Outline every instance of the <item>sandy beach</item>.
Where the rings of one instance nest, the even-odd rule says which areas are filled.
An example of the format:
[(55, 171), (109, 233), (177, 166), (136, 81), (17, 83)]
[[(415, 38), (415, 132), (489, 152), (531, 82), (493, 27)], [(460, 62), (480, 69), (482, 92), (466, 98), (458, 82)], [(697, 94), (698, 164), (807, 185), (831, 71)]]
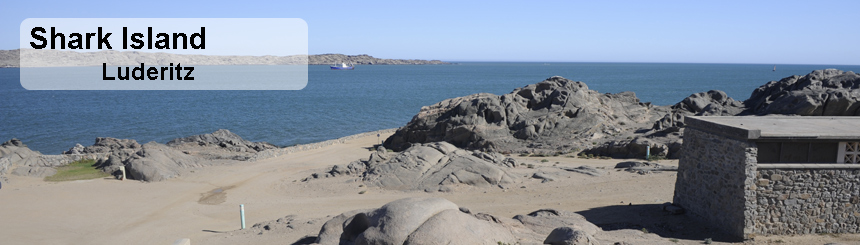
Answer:
[[(470, 210), (507, 218), (545, 208), (576, 211), (604, 229), (638, 229), (652, 227), (666, 227), (662, 230), (650, 231), (657, 240), (670, 244), (701, 244), (704, 238), (713, 238), (716, 244), (720, 243), (720, 233), (711, 231), (681, 215), (668, 215), (659, 210), (659, 205), (672, 200), (676, 172), (655, 172), (643, 175), (612, 169), (619, 159), (600, 160), (559, 157), (517, 157), (517, 161), (535, 165), (534, 169), (523, 166), (510, 170), (521, 177), (515, 184), (504, 188), (483, 188), (461, 186), (450, 192), (395, 191), (365, 187), (356, 177), (338, 177), (300, 181), (312, 174), (336, 164), (344, 164), (368, 156), (369, 150), (379, 140), (371, 134), (338, 144), (263, 160), (203, 168), (178, 178), (152, 183), (129, 180), (101, 179), (67, 182), (46, 182), (39, 178), (10, 176), (10, 183), (4, 183), (0, 192), (0, 234), (5, 244), (173, 244), (177, 239), (188, 238), (195, 244), (291, 244), (316, 235), (323, 223), (332, 217), (346, 211), (378, 207), (391, 201), (407, 197), (442, 197)], [(821, 244), (835, 242), (851, 244), (860, 239), (858, 235), (841, 234), (773, 237), (760, 237), (747, 243)], [(537, 169), (553, 165), (574, 167), (586, 165), (605, 170), (605, 175), (596, 177), (575, 173), (566, 178), (544, 183), (540, 180), (527, 177)], [(283, 227), (266, 229), (252, 226), (257, 223), (275, 221), (282, 218)], [(247, 229), (240, 231), (239, 204), (245, 205)], [(677, 166), (677, 160), (666, 160), (659, 163)]]

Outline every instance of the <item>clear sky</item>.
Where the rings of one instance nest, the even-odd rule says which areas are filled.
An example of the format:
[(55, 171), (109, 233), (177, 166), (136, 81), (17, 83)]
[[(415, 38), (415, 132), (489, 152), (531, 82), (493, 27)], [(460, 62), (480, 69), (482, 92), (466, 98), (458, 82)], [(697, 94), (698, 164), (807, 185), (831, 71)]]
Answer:
[(860, 0), (829, 1), (489, 1), (475, 2), (453, 1), (224, 1), (189, 2), (175, 1), (4, 1), (0, 3), (0, 49), (14, 49), (19, 47), (18, 27), (25, 18), (155, 18), (159, 17), (182, 18), (197, 17), (216, 18), (302, 18), (307, 22), (309, 35), (308, 53), (368, 54), (379, 58), (437, 59), (448, 61), (629, 62), (808, 64), (833, 64), (860, 65)]

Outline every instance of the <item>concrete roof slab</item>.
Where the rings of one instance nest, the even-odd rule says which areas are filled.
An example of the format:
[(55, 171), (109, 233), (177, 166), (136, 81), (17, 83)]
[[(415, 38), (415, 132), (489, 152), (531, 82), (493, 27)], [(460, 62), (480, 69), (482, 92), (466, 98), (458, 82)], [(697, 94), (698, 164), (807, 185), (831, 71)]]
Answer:
[(809, 116), (689, 116), (685, 121), (690, 120), (689, 126), (700, 129), (720, 129), (733, 132), (732, 135), (748, 139), (824, 139), (853, 140), (860, 139), (860, 117), (851, 116), (837, 117)]

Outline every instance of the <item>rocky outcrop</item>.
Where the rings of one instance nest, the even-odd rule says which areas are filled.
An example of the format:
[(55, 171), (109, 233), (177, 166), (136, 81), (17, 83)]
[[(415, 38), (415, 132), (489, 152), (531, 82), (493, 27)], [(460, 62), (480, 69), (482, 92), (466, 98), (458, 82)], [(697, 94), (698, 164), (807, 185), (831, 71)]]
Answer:
[(43, 155), (37, 151), (33, 151), (27, 147), (24, 143), (17, 139), (12, 139), (0, 145), (0, 177), (6, 174), (13, 174), (21, 176), (40, 177), (40, 178), (52, 175), (56, 173), (55, 167), (66, 165), (76, 160), (80, 160), (80, 156), (48, 155)]
[(693, 94), (687, 97), (680, 102), (670, 107), (671, 112), (667, 114), (655, 123), (652, 128), (657, 131), (672, 130), (676, 131), (684, 126), (684, 117), (689, 116), (730, 116), (739, 114), (744, 110), (744, 106), (743, 102), (737, 101), (727, 96), (724, 91), (712, 90), (711, 91)]
[(113, 153), (122, 154), (127, 156), (141, 148), (141, 145), (133, 139), (119, 139), (108, 137), (98, 137), (93, 145), (85, 147), (79, 144), (71, 148), (67, 151), (63, 152), (63, 154), (81, 154), (104, 153)]
[(115, 175), (120, 175), (119, 169), (124, 166), (130, 179), (145, 181), (160, 181), (182, 175), (194, 169), (212, 165), (228, 163), (234, 160), (245, 160), (255, 156), (258, 152), (277, 148), (276, 146), (263, 142), (250, 142), (227, 130), (222, 129), (210, 134), (198, 135), (171, 140), (168, 145), (152, 142), (142, 145), (131, 139), (119, 139), (107, 137), (100, 137), (96, 139), (94, 144), (86, 147), (78, 144), (59, 155), (45, 155), (31, 150), (23, 143), (17, 139), (13, 139), (0, 145), (0, 177), (8, 173), (25, 176), (46, 177), (56, 173), (56, 168), (82, 159), (96, 159), (96, 167), (105, 172)]
[(744, 102), (748, 109), (744, 114), (755, 115), (778, 114), (791, 114), (805, 116), (860, 116), (860, 79), (860, 75), (850, 71), (846, 72), (834, 69), (817, 70), (803, 76), (793, 76), (784, 78), (779, 81), (772, 81), (754, 90), (749, 99)]
[(579, 149), (588, 145), (593, 140), (599, 140), (609, 136), (631, 135), (636, 129), (647, 127), (668, 112), (667, 108), (653, 106), (647, 103), (641, 103), (634, 93), (602, 94), (589, 89), (584, 83), (572, 81), (561, 77), (552, 77), (544, 81), (517, 89), (510, 93), (500, 96), (489, 94), (479, 94), (446, 100), (431, 106), (425, 107), (407, 124), (386, 140), (384, 144), (388, 149), (403, 150), (416, 143), (445, 141), (466, 149), (499, 152), (529, 152), (537, 150), (552, 152)]
[(253, 157), (256, 153), (271, 149), (279, 148), (272, 144), (264, 142), (253, 142), (245, 140), (239, 136), (225, 129), (220, 129), (210, 134), (195, 135), (183, 138), (178, 138), (170, 141), (166, 144), (175, 149), (180, 150), (188, 154), (208, 159), (216, 159), (247, 160)]
[(588, 88), (584, 83), (556, 77), (518, 89), (507, 95), (478, 94), (450, 99), (425, 107), (407, 124), (386, 140), (384, 145), (397, 151), (418, 143), (445, 141), (467, 149), (494, 152), (567, 152), (584, 149), (584, 153), (625, 158), (644, 157), (649, 146), (652, 156), (676, 158), (682, 141), (684, 118), (688, 116), (720, 116), (786, 114), (806, 116), (860, 116), (860, 74), (829, 69), (814, 71), (804, 76), (794, 76), (768, 83), (755, 90), (750, 98), (742, 102), (728, 97), (724, 92), (716, 90), (694, 94), (671, 106), (654, 106), (639, 101), (631, 91), (614, 94), (601, 94)]
[(492, 154), (462, 150), (446, 142), (434, 142), (436, 143), (417, 144), (406, 150), (398, 153), (388, 153), (384, 148), (380, 148), (367, 159), (362, 159), (346, 165), (337, 165), (324, 173), (316, 173), (303, 180), (307, 181), (315, 178), (345, 175), (357, 175), (369, 186), (375, 186), (388, 189), (399, 190), (449, 191), (458, 185), (464, 185), (480, 187), (494, 187), (511, 183), (517, 178), (504, 169), (516, 166), (515, 160), (507, 158), (500, 154)]
[(98, 137), (93, 145), (87, 146), (85, 147), (79, 144), (71, 148), (67, 151), (63, 152), (64, 155), (98, 155), (96, 163), (96, 167), (107, 173), (114, 174), (114, 175), (118, 174), (119, 167), (126, 165), (122, 163), (142, 148), (141, 145), (136, 141), (132, 139), (120, 139), (108, 137)]
[(176, 177), (193, 169), (211, 165), (211, 163), (197, 157), (188, 155), (162, 144), (151, 142), (141, 146), (140, 150), (124, 161), (129, 178), (144, 181), (162, 181), (167, 179)]

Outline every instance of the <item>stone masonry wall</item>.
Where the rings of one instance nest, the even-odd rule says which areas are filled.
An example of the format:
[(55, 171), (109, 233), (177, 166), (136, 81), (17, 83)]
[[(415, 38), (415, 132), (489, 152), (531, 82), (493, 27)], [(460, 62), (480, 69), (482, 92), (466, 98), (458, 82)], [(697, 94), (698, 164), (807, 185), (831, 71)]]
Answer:
[(679, 166), (674, 195), (674, 203), (686, 209), (689, 214), (696, 216), (731, 235), (741, 238), (748, 238), (748, 234), (752, 234), (753, 219), (756, 215), (756, 206), (755, 191), (748, 188), (756, 179), (756, 164), (757, 148), (753, 143), (714, 134), (687, 127), (684, 133), (684, 141), (679, 159)]
[(758, 169), (757, 174), (756, 188), (757, 200), (757, 215), (755, 219), (755, 233), (780, 235), (791, 234), (832, 233), (860, 233), (860, 186), (860, 169)]

